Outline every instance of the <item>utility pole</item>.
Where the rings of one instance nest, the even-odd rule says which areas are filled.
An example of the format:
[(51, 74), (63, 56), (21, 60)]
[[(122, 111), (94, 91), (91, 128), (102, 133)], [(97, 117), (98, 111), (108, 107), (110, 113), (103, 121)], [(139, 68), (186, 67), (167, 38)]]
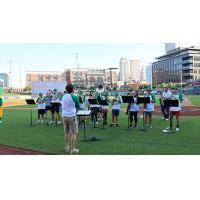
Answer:
[(20, 75), (19, 73), (20, 77), (20, 89), (22, 92), (22, 83), (21, 70), (21, 64), (19, 60), (18, 62), (19, 67), (19, 71)]
[(77, 82), (79, 87), (80, 87), (79, 76), (79, 70), (78, 57), (78, 53), (76, 51), (76, 67), (78, 71), (77, 78)]
[(14, 63), (14, 61), (10, 60), (8, 61), (10, 69), (9, 73), (9, 77), (10, 81), (9, 79), (10, 85), (9, 83), (11, 90), (12, 88), (12, 80), (11, 75), (12, 77), (12, 63)]

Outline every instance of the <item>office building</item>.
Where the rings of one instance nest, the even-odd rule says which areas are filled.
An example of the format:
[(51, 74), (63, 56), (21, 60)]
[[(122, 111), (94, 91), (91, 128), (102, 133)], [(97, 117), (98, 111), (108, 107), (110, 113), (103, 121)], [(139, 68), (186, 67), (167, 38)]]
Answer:
[(31, 86), (31, 83), (34, 81), (62, 81), (64, 77), (63, 78), (63, 73), (58, 71), (27, 71), (26, 74), (26, 86)]
[(148, 64), (146, 67), (146, 82), (148, 83), (152, 83), (152, 64)]
[(66, 79), (67, 83), (71, 83), (75, 85), (75, 86), (89, 88), (89, 87), (98, 85), (98, 83), (102, 83), (106, 85), (117, 85), (117, 71), (115, 70), (103, 69), (99, 68), (69, 68), (71, 69), (66, 69), (64, 73), (65, 81)]
[(9, 78), (8, 74), (4, 73), (0, 73), (0, 79), (4, 80), (3, 81), (3, 87), (5, 88), (9, 88)]
[(153, 84), (160, 84), (164, 82), (167, 83), (172, 82), (176, 83), (185, 82), (189, 82), (193, 80), (197, 80), (200, 79), (200, 47), (196, 47), (192, 46), (193, 47), (181, 48), (181, 47), (174, 49), (170, 50), (167, 54), (156, 58), (156, 61), (152, 63)]
[(126, 58), (121, 58), (120, 60), (119, 67), (120, 65), (119, 77), (120, 81), (124, 81), (125, 82), (129, 81), (129, 64)]
[(131, 81), (138, 82), (140, 82), (141, 76), (140, 78), (141, 74), (140, 65), (140, 60), (130, 60), (130, 77)]

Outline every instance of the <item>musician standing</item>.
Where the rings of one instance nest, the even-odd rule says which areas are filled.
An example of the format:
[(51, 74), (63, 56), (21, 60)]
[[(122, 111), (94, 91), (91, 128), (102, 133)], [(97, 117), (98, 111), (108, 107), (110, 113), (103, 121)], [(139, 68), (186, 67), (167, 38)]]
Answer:
[(161, 95), (160, 103), (161, 109), (163, 116), (163, 118), (161, 119), (169, 120), (169, 107), (164, 105), (163, 100), (169, 100), (171, 98), (172, 94), (171, 92), (170, 92), (168, 87), (165, 87), (164, 90)]
[(36, 101), (38, 104), (38, 125), (39, 123), (43, 124), (44, 120), (43, 122), (44, 118), (44, 114), (46, 113), (45, 106), (45, 101), (43, 97), (43, 94), (41, 93), (39, 93), (39, 96)]
[[(79, 148), (78, 150), (75, 146), (76, 140), (76, 133), (78, 133), (78, 128), (76, 116), (76, 109), (80, 109), (79, 99), (78, 96), (77, 96), (73, 94), (74, 90), (74, 86), (71, 84), (70, 84), (66, 86), (66, 88), (67, 94), (64, 95), (61, 102), (62, 108), (62, 115), (64, 127), (65, 137), (65, 151), (69, 152), (70, 154), (79, 153)], [(69, 140), (69, 133), (71, 133), (71, 137)]]
[(102, 105), (101, 108), (103, 120), (103, 124), (106, 125), (108, 125), (107, 120), (107, 115), (109, 107), (109, 105), (110, 101), (108, 96), (106, 95), (102, 97), (102, 101), (103, 100), (107, 101), (108, 105)]
[[(139, 107), (137, 103), (138, 91), (136, 90), (135, 89), (132, 93), (134, 102), (129, 104), (127, 108), (127, 110), (126, 114), (128, 114), (130, 111), (130, 127), (136, 128), (137, 126), (138, 116), (137, 116), (139, 109)], [(134, 121), (135, 123), (133, 127), (133, 119), (134, 117)]]
[(122, 100), (121, 96), (117, 93), (116, 92), (113, 100), (112, 103), (112, 122), (109, 127), (115, 126), (119, 127), (118, 123), (118, 119), (120, 112), (120, 108), (122, 101)]
[(181, 93), (178, 93), (178, 92), (177, 88), (174, 88), (173, 92), (172, 90), (172, 95), (170, 99), (173, 100), (178, 100), (179, 102), (179, 106), (177, 107), (170, 107), (170, 132), (172, 131), (173, 123), (173, 116), (176, 116), (176, 131), (178, 132), (180, 127), (179, 126), (179, 119), (181, 108), (181, 102), (183, 101), (183, 97)]
[[(146, 92), (145, 97), (150, 97), (150, 103), (145, 104), (144, 107), (144, 127), (142, 128), (152, 128), (152, 114), (154, 110), (155, 97), (153, 93), (152, 92), (151, 88), (148, 88), (147, 90), (147, 94)], [(148, 119), (148, 124), (147, 122)]]

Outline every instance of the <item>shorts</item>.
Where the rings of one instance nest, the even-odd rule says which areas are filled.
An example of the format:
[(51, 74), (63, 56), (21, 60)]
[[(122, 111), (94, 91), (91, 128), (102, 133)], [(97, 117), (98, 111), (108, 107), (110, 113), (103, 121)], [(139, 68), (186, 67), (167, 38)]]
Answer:
[(178, 117), (180, 116), (180, 111), (170, 111), (170, 115)]
[(44, 109), (38, 109), (38, 114), (40, 115), (44, 115), (46, 112), (46, 110)]
[(78, 133), (78, 124), (76, 116), (72, 117), (68, 117), (64, 116), (63, 119), (64, 129), (65, 133), (69, 133), (73, 134), (71, 133), (75, 134)]
[(114, 116), (118, 117), (120, 112), (120, 110), (114, 109), (112, 111), (112, 116)]
[(51, 111), (52, 110), (52, 106), (46, 106), (45, 110), (46, 108), (46, 111)]
[(52, 109), (51, 107), (52, 113), (56, 113), (54, 112), (59, 113), (60, 109), (60, 105), (58, 104), (52, 104)]
[(153, 112), (150, 112), (144, 111), (144, 115), (147, 116), (151, 117)]

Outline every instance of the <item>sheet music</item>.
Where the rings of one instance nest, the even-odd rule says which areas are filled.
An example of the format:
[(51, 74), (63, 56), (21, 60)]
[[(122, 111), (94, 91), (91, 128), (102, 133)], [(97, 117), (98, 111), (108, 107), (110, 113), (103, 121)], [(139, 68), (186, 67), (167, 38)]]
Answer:
[(85, 116), (83, 115), (88, 116), (92, 113), (91, 112), (90, 110), (85, 110), (87, 111), (78, 111), (76, 115), (78, 115)]

